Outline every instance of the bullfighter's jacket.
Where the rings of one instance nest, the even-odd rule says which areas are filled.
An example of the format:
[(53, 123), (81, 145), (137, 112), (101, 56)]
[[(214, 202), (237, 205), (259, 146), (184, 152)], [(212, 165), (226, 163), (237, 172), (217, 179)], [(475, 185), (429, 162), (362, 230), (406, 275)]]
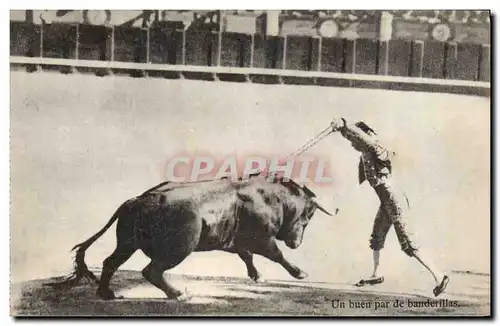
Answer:
[(391, 176), (392, 170), (391, 159), (394, 154), (381, 145), (376, 139), (370, 136), (358, 127), (346, 123), (340, 130), (343, 137), (352, 142), (352, 144), (361, 149), (361, 155), (358, 167), (358, 175), (360, 184), (367, 180), (372, 187), (377, 187), (378, 185), (386, 183)]

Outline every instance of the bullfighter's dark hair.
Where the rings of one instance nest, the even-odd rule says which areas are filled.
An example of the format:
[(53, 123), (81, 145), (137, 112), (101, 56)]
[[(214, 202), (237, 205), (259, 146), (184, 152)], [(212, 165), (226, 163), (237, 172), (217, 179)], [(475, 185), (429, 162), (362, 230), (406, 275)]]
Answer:
[(377, 133), (370, 127), (365, 123), (362, 121), (360, 121), (355, 123), (355, 126), (359, 128), (367, 134), (372, 135), (377, 135)]

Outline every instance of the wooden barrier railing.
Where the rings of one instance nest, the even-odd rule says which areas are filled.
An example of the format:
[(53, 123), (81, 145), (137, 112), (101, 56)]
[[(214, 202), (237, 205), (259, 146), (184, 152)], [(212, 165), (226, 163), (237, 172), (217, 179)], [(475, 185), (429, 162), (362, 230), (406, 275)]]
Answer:
[[(254, 69), (236, 75), (275, 76), (281, 81), (283, 77), (312, 78), (312, 83), (318, 83), (318, 79), (359, 81), (358, 75), (369, 83), (387, 83), (387, 79), (379, 80), (375, 76), (410, 77), (415, 82), (404, 82), (397, 78), (393, 81), (402, 85), (414, 85), (421, 84), (488, 89), (489, 94), (490, 68), (490, 45), (395, 40), (385, 41), (362, 39), (353, 40), (296, 36), (283, 37), (224, 33), (220, 34), (207, 31), (179, 31), (160, 26), (151, 28), (111, 27), (69, 24), (36, 25), (23, 22), (11, 22), (11, 63), (27, 65), (29, 70), (34, 65), (46, 65), (40, 59), (66, 59), (68, 64), (63, 64), (64, 60), (57, 61), (62, 70), (67, 72), (70, 66), (84, 68), (77, 61), (88, 64), (92, 61), (100, 62), (94, 68), (115, 70), (130, 62), (157, 65), (143, 65), (127, 66), (134, 75), (137, 70), (156, 72), (177, 71), (202, 73), (200, 70), (185, 67), (203, 67), (203, 72), (217, 76), (224, 73), (231, 74), (236, 70), (214, 70), (209, 67), (247, 68)], [(21, 60), (21, 57), (31, 58), (31, 61)], [(306, 77), (300, 72), (308, 72)], [(459, 83), (467, 80), (467, 85)], [(167, 68), (158, 69), (159, 65)], [(446, 79), (446, 83), (438, 82)]]

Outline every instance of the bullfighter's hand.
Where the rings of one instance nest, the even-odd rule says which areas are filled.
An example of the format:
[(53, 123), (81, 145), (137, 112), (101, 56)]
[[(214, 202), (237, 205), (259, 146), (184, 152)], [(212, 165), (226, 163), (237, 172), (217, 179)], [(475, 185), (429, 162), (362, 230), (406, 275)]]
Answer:
[(342, 118), (334, 118), (331, 123), (332, 131), (334, 132), (338, 131), (343, 127), (345, 126), (345, 120)]

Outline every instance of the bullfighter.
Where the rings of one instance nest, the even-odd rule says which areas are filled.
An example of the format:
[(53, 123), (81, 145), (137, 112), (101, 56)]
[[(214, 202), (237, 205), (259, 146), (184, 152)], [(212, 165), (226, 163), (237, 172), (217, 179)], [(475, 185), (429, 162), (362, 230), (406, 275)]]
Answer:
[(367, 180), (376, 193), (380, 201), (380, 206), (374, 220), (370, 241), (370, 247), (373, 251), (373, 272), (370, 277), (360, 280), (355, 286), (373, 285), (383, 283), (385, 278), (378, 275), (378, 270), (380, 258), (380, 252), (384, 247), (386, 237), (391, 227), (394, 227), (402, 251), (410, 257), (413, 257), (431, 273), (436, 285), (433, 290), (435, 297), (439, 296), (445, 289), (449, 281), (449, 277), (440, 271), (429, 258), (419, 251), (405, 220), (409, 209), (409, 203), (406, 196), (394, 183), (392, 179), (392, 164), (391, 160), (394, 154), (381, 145), (376, 136), (376, 132), (362, 121), (351, 124), (347, 123), (345, 119), (335, 119), (331, 122), (332, 132), (339, 131), (344, 138), (350, 141), (353, 148), (361, 154), (358, 170), (360, 184)]

